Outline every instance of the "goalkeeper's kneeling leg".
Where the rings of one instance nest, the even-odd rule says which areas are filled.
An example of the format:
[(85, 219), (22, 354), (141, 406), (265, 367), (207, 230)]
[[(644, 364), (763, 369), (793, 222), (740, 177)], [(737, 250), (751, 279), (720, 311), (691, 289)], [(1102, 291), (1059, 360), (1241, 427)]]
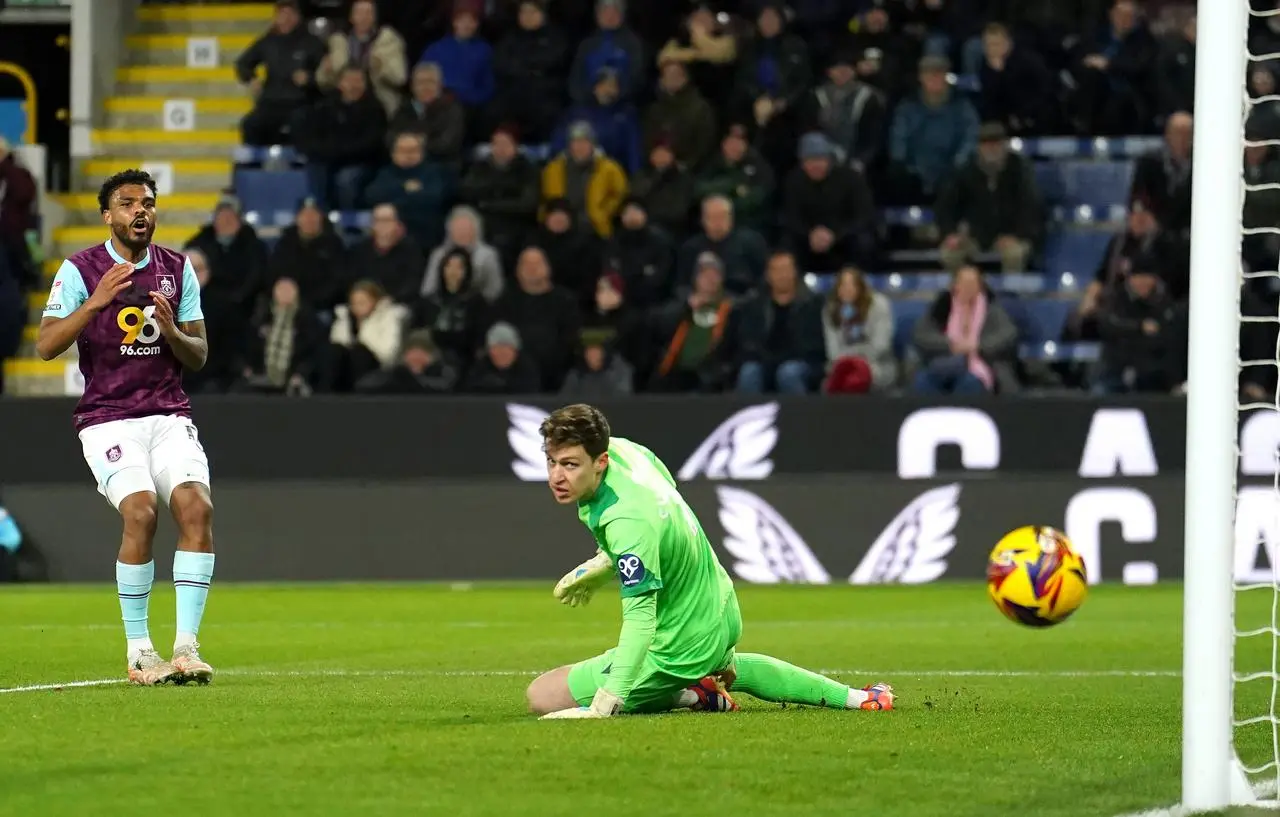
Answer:
[(572, 665), (565, 665), (541, 674), (530, 683), (526, 691), (526, 695), (529, 711), (540, 716), (553, 712), (578, 706), (579, 702), (575, 698), (570, 690), (568, 679)]

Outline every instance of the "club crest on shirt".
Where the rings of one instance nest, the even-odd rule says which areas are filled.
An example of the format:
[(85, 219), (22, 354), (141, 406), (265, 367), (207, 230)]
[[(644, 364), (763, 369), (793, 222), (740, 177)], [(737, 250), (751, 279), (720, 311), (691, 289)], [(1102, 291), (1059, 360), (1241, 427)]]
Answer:
[(119, 461), (121, 459), (122, 453), (121, 449), (119, 445), (115, 445), (108, 449), (105, 455), (108, 462), (114, 463)]
[(171, 275), (163, 274), (158, 274), (158, 291), (167, 298), (171, 298), (176, 294), (177, 290), (175, 278)]

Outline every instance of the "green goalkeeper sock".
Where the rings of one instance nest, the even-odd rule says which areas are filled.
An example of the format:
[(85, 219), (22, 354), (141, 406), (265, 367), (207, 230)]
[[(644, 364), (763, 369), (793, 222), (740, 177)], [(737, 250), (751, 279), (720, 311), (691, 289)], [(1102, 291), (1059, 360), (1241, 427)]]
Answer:
[(732, 692), (744, 692), (758, 699), (773, 702), (794, 703), (840, 709), (857, 708), (866, 697), (865, 693), (813, 672), (763, 654), (739, 653), (734, 662), (736, 678), (732, 686)]

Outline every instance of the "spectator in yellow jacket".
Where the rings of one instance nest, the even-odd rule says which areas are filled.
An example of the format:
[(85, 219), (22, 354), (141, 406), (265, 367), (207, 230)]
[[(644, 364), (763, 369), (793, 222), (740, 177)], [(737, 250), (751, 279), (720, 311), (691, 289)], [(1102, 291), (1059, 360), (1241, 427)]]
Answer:
[(612, 235), (615, 217), (628, 193), (628, 180), (621, 166), (597, 150), (594, 133), (589, 123), (581, 121), (572, 124), (569, 129), (568, 148), (545, 166), (542, 175), (542, 203), (561, 198), (568, 199), (580, 223), (590, 223), (599, 237), (607, 239)]

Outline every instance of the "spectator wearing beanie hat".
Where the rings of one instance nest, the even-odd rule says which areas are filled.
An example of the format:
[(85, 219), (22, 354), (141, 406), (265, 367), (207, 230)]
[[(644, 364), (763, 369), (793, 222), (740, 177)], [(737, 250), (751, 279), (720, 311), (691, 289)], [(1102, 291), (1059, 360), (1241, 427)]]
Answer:
[(389, 369), (376, 371), (364, 376), (356, 383), (355, 390), (361, 393), (411, 395), (438, 395), (452, 392), (458, 380), (457, 371), (452, 362), (442, 355), (429, 331), (420, 329), (412, 332), (407, 336), (398, 362)]
[(566, 149), (570, 127), (577, 122), (586, 122), (591, 126), (597, 146), (631, 175), (638, 169), (640, 160), (640, 131), (638, 115), (633, 104), (621, 98), (617, 72), (607, 65), (598, 71), (591, 98), (586, 103), (573, 105), (566, 113), (551, 141), (552, 152), (558, 153)]
[(724, 344), (734, 303), (724, 288), (724, 266), (716, 253), (705, 251), (697, 256), (690, 294), (674, 300), (656, 315), (654, 321), (654, 337), (661, 345), (660, 357), (649, 381), (651, 390), (660, 392), (719, 391), (725, 386), (731, 373), (731, 364)]
[(747, 122), (738, 122), (730, 125), (721, 141), (719, 153), (712, 159), (695, 185), (695, 196), (700, 202), (710, 196), (723, 196), (732, 202), (738, 224), (764, 234), (772, 231), (774, 211), (770, 206), (775, 189), (775, 176), (772, 168), (751, 143), (751, 128)]
[(783, 221), (786, 240), (796, 254), (802, 270), (809, 272), (832, 272), (849, 263), (868, 265), (875, 260), (875, 228), (877, 215), (867, 183), (860, 173), (836, 163), (832, 146), (821, 133), (809, 133), (801, 139), (799, 153), (801, 166), (794, 169), (786, 180), (783, 196)]
[(678, 240), (688, 233), (694, 204), (694, 180), (691, 174), (677, 163), (672, 140), (665, 135), (660, 135), (648, 150), (648, 164), (635, 177), (632, 189), (635, 196), (643, 202), (652, 222), (661, 227)]
[(544, 202), (567, 197), (578, 220), (590, 224), (599, 237), (608, 238), (612, 232), (614, 219), (628, 191), (627, 177), (620, 165), (597, 150), (595, 134), (590, 124), (582, 120), (572, 124), (568, 130), (568, 147), (546, 165), (542, 174), (542, 197)]
[(520, 333), (511, 323), (499, 322), (491, 326), (486, 335), (485, 353), (470, 367), (462, 391), (477, 394), (534, 394), (542, 391), (537, 367), (524, 351)]
[(582, 41), (578, 48), (570, 74), (570, 96), (575, 103), (586, 104), (592, 96), (593, 85), (601, 68), (608, 67), (614, 70), (618, 78), (621, 98), (632, 99), (643, 85), (646, 73), (644, 44), (625, 24), (626, 6), (624, 0), (597, 0), (596, 7), (597, 31)]

